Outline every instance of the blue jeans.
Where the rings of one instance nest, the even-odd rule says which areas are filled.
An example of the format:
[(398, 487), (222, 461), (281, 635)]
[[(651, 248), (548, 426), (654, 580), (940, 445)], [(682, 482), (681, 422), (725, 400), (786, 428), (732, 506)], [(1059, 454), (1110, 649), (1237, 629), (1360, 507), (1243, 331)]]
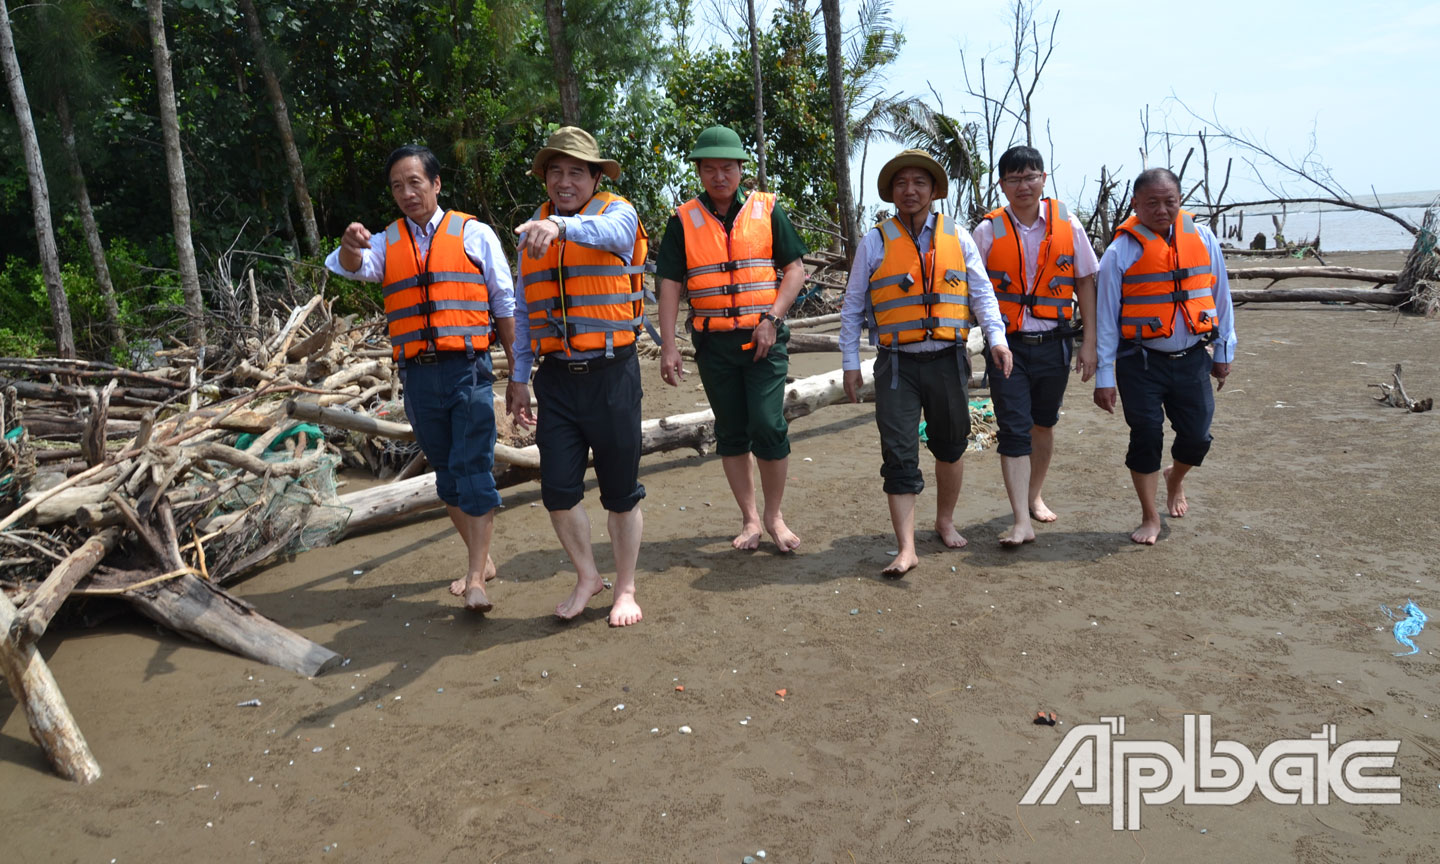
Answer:
[(401, 371), (405, 410), (419, 444), (435, 472), (436, 494), (446, 505), (455, 506), (469, 516), (484, 516), (501, 503), (492, 472), (496, 434), (492, 388), (493, 376), (488, 352), (478, 352), (472, 360), (463, 352), (441, 352), (436, 363), (422, 364), (409, 360)]

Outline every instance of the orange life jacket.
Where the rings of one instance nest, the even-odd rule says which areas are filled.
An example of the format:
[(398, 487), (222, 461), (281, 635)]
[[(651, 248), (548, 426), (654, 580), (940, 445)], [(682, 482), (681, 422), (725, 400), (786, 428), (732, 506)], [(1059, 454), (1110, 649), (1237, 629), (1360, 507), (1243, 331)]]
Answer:
[[(644, 301), (643, 274), (648, 253), (648, 236), (639, 221), (629, 266), (616, 254), (564, 239), (552, 243), (543, 258), (536, 259), (523, 252), (520, 259), (521, 283), (527, 309), (532, 350), (536, 356), (561, 351), (584, 351), (604, 349), (610, 357), (615, 347), (633, 344), (644, 321)], [(582, 209), (579, 215), (599, 216), (611, 207), (630, 202), (609, 192), (597, 192)], [(535, 221), (547, 218), (555, 211), (548, 200), (531, 216)]]
[(926, 339), (962, 342), (966, 340), (972, 320), (969, 308), (969, 288), (965, 256), (954, 223), (943, 214), (937, 214), (930, 250), (922, 258), (917, 242), (897, 217), (878, 224), (884, 244), (884, 257), (869, 279), (868, 314), (871, 333), (885, 346), (922, 341)]
[(772, 309), (777, 295), (778, 276), (773, 257), (771, 215), (776, 201), (775, 194), (755, 191), (746, 199), (729, 230), (696, 198), (681, 205), (677, 212), (683, 228), (687, 263), (686, 284), (691, 312), (690, 327), (703, 332), (754, 328), (760, 323), (760, 315)]
[(387, 226), (385, 268), (382, 287), (389, 334), (395, 359), (414, 357), (428, 348), (437, 351), (486, 351), (492, 341), (488, 290), (483, 273), (465, 254), (463, 239), (464, 224), (476, 217), (456, 211), (446, 211), (437, 226), (426, 256), (421, 260), (405, 219), (399, 219)]
[(1042, 206), (1046, 207), (1046, 231), (1038, 252), (1035, 282), (1027, 285), (1025, 277), (1026, 268), (1019, 230), (1006, 208), (998, 208), (985, 215), (992, 227), (992, 242), (986, 261), (987, 273), (993, 285), (1001, 313), (1005, 320), (1007, 333), (1017, 332), (1022, 325), (1025, 308), (1035, 318), (1068, 322), (1074, 318), (1074, 235), (1066, 206), (1055, 199), (1044, 199)]
[(1181, 210), (1171, 230), (1172, 243), (1158, 236), (1133, 215), (1118, 227), (1116, 234), (1127, 233), (1143, 246), (1141, 257), (1122, 275), (1121, 338), (1127, 340), (1166, 338), (1173, 334), (1176, 305), (1182, 310), (1187, 328), (1196, 335), (1211, 333), (1215, 329), (1216, 309), (1212, 291), (1219, 278), (1213, 271), (1209, 251), (1194, 222), (1192, 214)]

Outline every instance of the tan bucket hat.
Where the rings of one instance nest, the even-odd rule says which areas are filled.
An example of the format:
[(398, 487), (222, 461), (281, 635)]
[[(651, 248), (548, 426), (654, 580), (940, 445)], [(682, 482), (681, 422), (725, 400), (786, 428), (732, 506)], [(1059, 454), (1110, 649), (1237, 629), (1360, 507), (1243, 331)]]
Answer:
[(930, 173), (935, 183), (935, 199), (941, 200), (948, 196), (948, 180), (944, 168), (926, 151), (918, 149), (907, 149), (890, 160), (882, 167), (878, 179), (878, 189), (881, 200), (892, 204), (891, 187), (894, 176), (903, 168), (910, 167), (920, 168)]
[(622, 170), (618, 162), (600, 156), (597, 142), (591, 134), (580, 128), (571, 126), (563, 126), (550, 135), (546, 143), (533, 160), (531, 174), (543, 181), (547, 164), (557, 155), (571, 156), (585, 162), (598, 165), (606, 176), (613, 180), (617, 180)]

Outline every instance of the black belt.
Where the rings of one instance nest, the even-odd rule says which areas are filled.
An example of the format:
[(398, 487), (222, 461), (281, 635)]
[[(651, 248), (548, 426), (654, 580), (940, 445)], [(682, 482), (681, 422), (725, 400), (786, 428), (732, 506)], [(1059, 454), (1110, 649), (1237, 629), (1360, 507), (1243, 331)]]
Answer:
[(1173, 359), (1178, 359), (1198, 351), (1203, 351), (1209, 343), (1209, 341), (1201, 341), (1191, 346), (1181, 350), (1172, 352), (1155, 349), (1140, 345), (1136, 346), (1151, 354), (1165, 357)]
[(1046, 331), (1018, 332), (1007, 335), (1007, 341), (1030, 345), (1040, 345), (1073, 338), (1079, 332), (1072, 330), (1063, 330), (1058, 328)]
[(421, 365), (432, 365), (447, 359), (468, 356), (466, 351), (427, 351), (405, 359), (403, 363)]
[(624, 362), (635, 356), (636, 351), (634, 346), (630, 345), (615, 350), (613, 357), (602, 356), (584, 360), (566, 360), (560, 352), (555, 352), (545, 355), (542, 359), (542, 365), (548, 368), (566, 372), (572, 374), (589, 374), (613, 365)]

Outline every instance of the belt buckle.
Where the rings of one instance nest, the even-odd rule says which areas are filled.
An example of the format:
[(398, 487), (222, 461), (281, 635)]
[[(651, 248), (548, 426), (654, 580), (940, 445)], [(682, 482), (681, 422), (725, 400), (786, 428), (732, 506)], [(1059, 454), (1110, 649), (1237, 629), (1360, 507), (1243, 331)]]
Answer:
[(567, 362), (566, 367), (568, 372), (572, 374), (587, 374), (590, 370), (589, 364), (585, 362)]
[(421, 352), (410, 360), (418, 365), (432, 365), (437, 363), (439, 359), (438, 354), (434, 352)]

